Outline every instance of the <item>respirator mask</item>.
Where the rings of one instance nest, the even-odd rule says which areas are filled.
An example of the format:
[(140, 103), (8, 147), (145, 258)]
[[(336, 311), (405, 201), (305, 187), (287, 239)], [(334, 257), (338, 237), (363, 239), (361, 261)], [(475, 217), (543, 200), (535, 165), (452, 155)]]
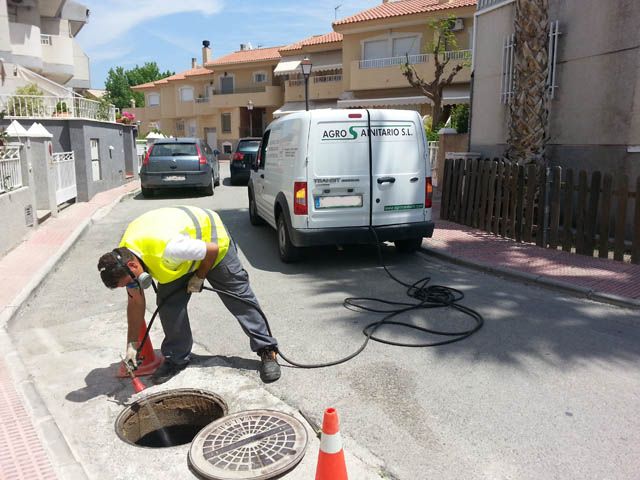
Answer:
[(150, 274), (146, 272), (142, 272), (137, 278), (132, 271), (128, 266), (123, 260), (120, 254), (115, 250), (112, 253), (118, 264), (128, 273), (131, 278), (135, 283), (131, 283), (126, 286), (129, 288), (135, 288), (136, 286), (142, 289), (148, 289), (152, 284), (153, 280)]

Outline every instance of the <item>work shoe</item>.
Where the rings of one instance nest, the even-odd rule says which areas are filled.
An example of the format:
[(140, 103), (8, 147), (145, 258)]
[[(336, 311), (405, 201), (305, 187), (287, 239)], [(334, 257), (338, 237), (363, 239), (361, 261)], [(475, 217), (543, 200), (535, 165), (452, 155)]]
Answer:
[(258, 352), (261, 358), (261, 363), (259, 368), (261, 380), (265, 383), (269, 383), (274, 382), (280, 378), (281, 374), (281, 370), (276, 358), (276, 349), (264, 348)]
[(172, 362), (166, 359), (163, 364), (152, 374), (151, 378), (155, 385), (161, 384), (166, 382), (173, 377), (186, 368), (189, 362), (178, 364)]

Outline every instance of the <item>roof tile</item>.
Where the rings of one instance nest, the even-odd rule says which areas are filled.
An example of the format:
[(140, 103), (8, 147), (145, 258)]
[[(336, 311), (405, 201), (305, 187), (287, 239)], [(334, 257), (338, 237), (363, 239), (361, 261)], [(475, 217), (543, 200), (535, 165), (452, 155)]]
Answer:
[(191, 77), (204, 75), (213, 74), (212, 70), (202, 67), (196, 67), (153, 82), (150, 82), (132, 87), (133, 90), (138, 90), (150, 88), (166, 84), (170, 81), (175, 81), (184, 80), (188, 77)]
[(277, 47), (260, 48), (237, 51), (227, 55), (218, 58), (211, 62), (206, 64), (206, 66), (213, 66), (234, 64), (273, 60), (280, 60), (280, 55), (277, 51), (282, 48), (281, 46)]
[(446, 3), (440, 3), (439, 0), (400, 0), (398, 1), (391, 1), (358, 13), (352, 16), (341, 19), (333, 23), (334, 26), (383, 19), (400, 16), (450, 9), (471, 6), (475, 6), (478, 0), (450, 0)]
[(280, 51), (284, 51), (299, 50), (306, 46), (318, 45), (332, 43), (341, 42), (343, 38), (343, 34), (336, 32), (332, 32), (322, 35), (317, 35), (310, 37), (306, 39), (286, 46), (280, 49)]

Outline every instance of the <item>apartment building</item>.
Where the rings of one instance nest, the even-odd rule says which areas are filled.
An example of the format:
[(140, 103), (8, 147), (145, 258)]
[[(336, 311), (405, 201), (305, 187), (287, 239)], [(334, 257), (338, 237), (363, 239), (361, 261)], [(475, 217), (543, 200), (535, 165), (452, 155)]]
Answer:
[(331, 32), (327, 34), (313, 36), (280, 49), (281, 59), (274, 71), (274, 75), (282, 77), (284, 84), (284, 104), (273, 113), (275, 117), (289, 113), (306, 109), (305, 94), (305, 83), (300, 64), (305, 59), (311, 62), (311, 73), (307, 82), (309, 109), (326, 108), (336, 108), (338, 99), (343, 91), (342, 78), (342, 34), (335, 32)]
[(21, 84), (34, 82), (33, 78), (22, 79), (18, 66), (24, 67), (28, 70), (67, 88), (80, 89), (90, 88), (89, 59), (77, 42), (75, 38), (84, 25), (88, 21), (89, 11), (84, 5), (71, 0), (0, 0), (0, 57), (4, 60), (7, 82), (3, 89), (8, 92)]
[[(546, 154), (550, 164), (580, 169), (625, 173), (634, 179), (640, 174), (640, 30), (637, 25), (640, 14), (640, 1), (563, 0), (548, 0), (549, 73), (547, 83), (549, 100)], [(490, 157), (503, 155), (506, 149), (510, 118), (509, 111), (512, 98), (519, 93), (513, 89), (513, 61), (515, 0), (479, 0), (476, 16), (476, 38), (471, 133), (471, 149)]]
[[(342, 34), (343, 93), (336, 105), (340, 108), (360, 107), (416, 109), (423, 115), (430, 114), (430, 102), (418, 89), (412, 88), (402, 74), (400, 66), (408, 58), (422, 78), (428, 81), (434, 78), (435, 64), (428, 48), (435, 38), (435, 33), (428, 23), (453, 16), (456, 20), (453, 30), (457, 41), (457, 50), (445, 53), (452, 58), (448, 68), (457, 62), (470, 60), (476, 0), (406, 0), (394, 1), (384, 0), (380, 5), (332, 23), (334, 31)], [(465, 68), (457, 74), (452, 84), (443, 91), (443, 106), (470, 102), (470, 68)]]
[(241, 45), (240, 50), (212, 60), (210, 43), (205, 40), (203, 46), (202, 66), (196, 65), (196, 59), (192, 59), (192, 69), (161, 80), (134, 87), (135, 90), (145, 92), (145, 108), (131, 109), (141, 123), (141, 130), (145, 132), (158, 127), (164, 134), (180, 136), (198, 136), (206, 139), (209, 144), (221, 152), (221, 158), (229, 158), (239, 138), (250, 136), (261, 136), (265, 127), (273, 118), (274, 111), (283, 104), (283, 89), (280, 77), (274, 76), (274, 70), (280, 59), (279, 47), (253, 49), (246, 45)]

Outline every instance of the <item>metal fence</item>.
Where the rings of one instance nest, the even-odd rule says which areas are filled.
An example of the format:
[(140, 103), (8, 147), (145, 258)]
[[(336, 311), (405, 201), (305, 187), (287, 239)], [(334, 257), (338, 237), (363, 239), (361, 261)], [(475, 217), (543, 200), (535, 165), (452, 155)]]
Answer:
[(22, 179), (22, 171), (20, 157), (20, 151), (21, 145), (10, 145), (6, 146), (0, 146), (0, 194), (19, 188), (23, 186)]
[(4, 110), (7, 117), (12, 118), (77, 118), (103, 121), (116, 122), (116, 106), (80, 97), (65, 96), (67, 97), (36, 95), (20, 95), (0, 94), (0, 110)]
[(439, 149), (439, 141), (428, 141), (428, 153), (430, 162), (432, 182), (434, 187), (438, 186), (437, 180), (438, 176), (437, 161)]

